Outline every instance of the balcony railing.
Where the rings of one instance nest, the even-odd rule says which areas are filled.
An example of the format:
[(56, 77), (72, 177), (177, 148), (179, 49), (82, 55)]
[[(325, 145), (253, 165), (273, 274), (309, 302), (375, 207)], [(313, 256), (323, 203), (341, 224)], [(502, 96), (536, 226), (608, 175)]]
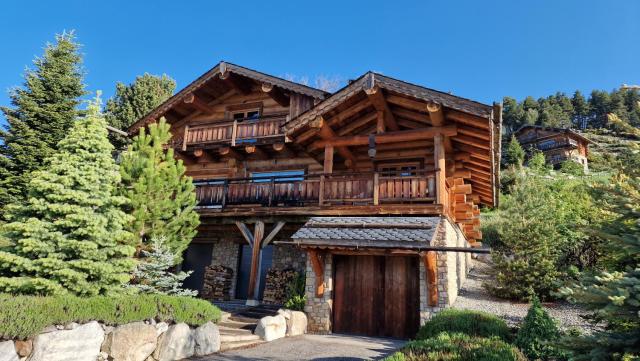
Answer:
[(228, 144), (233, 146), (241, 144), (250, 144), (264, 142), (270, 139), (276, 139), (284, 136), (281, 130), (281, 126), (286, 122), (286, 116), (282, 115), (277, 115), (273, 116), (266, 116), (256, 119), (243, 119), (231, 121), (199, 125), (190, 127), (186, 126), (182, 139), (178, 142), (184, 151), (188, 146), (215, 144)]
[(549, 141), (538, 143), (537, 147), (538, 149), (543, 151), (553, 149), (567, 147), (576, 147), (578, 146), (578, 142), (576, 140), (572, 139), (565, 139), (567, 140), (555, 141)]
[(436, 195), (435, 182), (435, 172), (419, 170), (406, 173), (393, 172), (328, 174), (290, 175), (196, 181), (196, 191), (199, 207), (210, 208), (222, 208), (241, 205), (258, 205), (268, 207), (287, 207), (341, 205), (368, 205), (418, 203), (434, 203)]

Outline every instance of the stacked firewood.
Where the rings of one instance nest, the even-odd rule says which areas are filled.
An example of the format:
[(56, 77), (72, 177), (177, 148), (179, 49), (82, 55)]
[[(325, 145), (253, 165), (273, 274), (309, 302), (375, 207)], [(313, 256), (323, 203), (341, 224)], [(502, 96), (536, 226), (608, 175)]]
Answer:
[(287, 296), (287, 288), (296, 278), (298, 274), (295, 270), (290, 269), (284, 270), (270, 269), (267, 273), (265, 283), (265, 288), (263, 296), (263, 303), (270, 304), (281, 305), (285, 303)]
[(204, 277), (204, 282), (202, 290), (200, 294), (202, 298), (212, 300), (230, 300), (230, 292), (233, 275), (233, 269), (220, 265), (215, 265), (213, 266), (209, 266), (205, 268)]

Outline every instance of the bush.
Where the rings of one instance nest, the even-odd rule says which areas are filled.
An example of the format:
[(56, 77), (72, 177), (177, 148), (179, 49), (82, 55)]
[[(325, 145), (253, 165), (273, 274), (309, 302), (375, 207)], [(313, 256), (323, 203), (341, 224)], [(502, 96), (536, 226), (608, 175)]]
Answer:
[(304, 275), (298, 274), (287, 286), (287, 298), (284, 305), (287, 309), (299, 311), (303, 311), (306, 303), (305, 286), (306, 281)]
[(94, 320), (110, 325), (118, 325), (141, 320), (154, 319), (158, 321), (183, 322), (196, 327), (209, 321), (217, 322), (220, 317), (220, 310), (206, 301), (193, 298), (163, 295), (125, 295), (112, 297), (98, 296), (83, 298), (69, 295), (59, 296), (18, 296), (3, 294), (0, 297), (0, 338), (15, 338), (24, 339), (34, 336), (47, 326), (75, 322), (82, 323)]
[(440, 312), (419, 329), (416, 340), (425, 340), (434, 337), (443, 332), (454, 333), (460, 333), (477, 337), (496, 337), (508, 342), (511, 337), (510, 330), (506, 323), (501, 319), (496, 316), (483, 312), (467, 310), (448, 309)]
[(526, 358), (518, 349), (495, 337), (491, 338), (474, 337), (459, 333), (450, 334), (443, 331), (437, 337), (424, 340), (411, 341), (398, 352), (386, 358), (385, 361), (499, 361), (526, 361)]
[(537, 298), (534, 298), (533, 302), (518, 332), (514, 344), (529, 358), (533, 360), (551, 360), (556, 359), (561, 356), (557, 348), (554, 344), (561, 335), (554, 320), (544, 309)]

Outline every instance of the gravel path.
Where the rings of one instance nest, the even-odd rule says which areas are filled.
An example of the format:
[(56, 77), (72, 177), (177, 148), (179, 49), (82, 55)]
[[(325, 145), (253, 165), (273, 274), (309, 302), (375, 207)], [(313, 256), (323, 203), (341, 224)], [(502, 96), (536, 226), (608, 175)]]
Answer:
[(406, 341), (390, 339), (333, 334), (329, 335), (309, 335), (285, 338), (262, 344), (252, 348), (229, 351), (200, 358), (195, 358), (191, 360), (206, 361), (228, 361), (269, 360), (296, 361), (301, 360), (336, 361), (377, 360), (390, 354), (403, 345)]
[[(473, 268), (463, 286), (456, 301), (453, 306), (454, 308), (475, 310), (487, 312), (498, 316), (504, 319), (508, 324), (513, 325), (519, 324), (526, 315), (529, 307), (529, 303), (513, 302), (497, 298), (489, 294), (482, 285), (485, 281), (491, 280), (488, 272), (490, 268), (489, 260), (484, 256), (483, 259), (473, 260)], [(565, 302), (554, 302), (543, 304), (551, 316), (558, 321), (561, 327), (565, 329), (575, 327), (585, 330), (590, 330), (592, 327), (579, 316), (585, 312), (577, 307)]]

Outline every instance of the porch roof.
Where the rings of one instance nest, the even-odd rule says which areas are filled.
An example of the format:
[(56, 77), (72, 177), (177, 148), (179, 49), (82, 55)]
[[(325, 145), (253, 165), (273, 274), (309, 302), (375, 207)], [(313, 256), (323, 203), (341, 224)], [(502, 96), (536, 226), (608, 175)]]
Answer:
[(301, 246), (339, 247), (358, 248), (399, 248), (406, 249), (423, 248), (431, 245), (438, 225), (441, 221), (441, 217), (313, 217), (291, 237), (295, 243)]

